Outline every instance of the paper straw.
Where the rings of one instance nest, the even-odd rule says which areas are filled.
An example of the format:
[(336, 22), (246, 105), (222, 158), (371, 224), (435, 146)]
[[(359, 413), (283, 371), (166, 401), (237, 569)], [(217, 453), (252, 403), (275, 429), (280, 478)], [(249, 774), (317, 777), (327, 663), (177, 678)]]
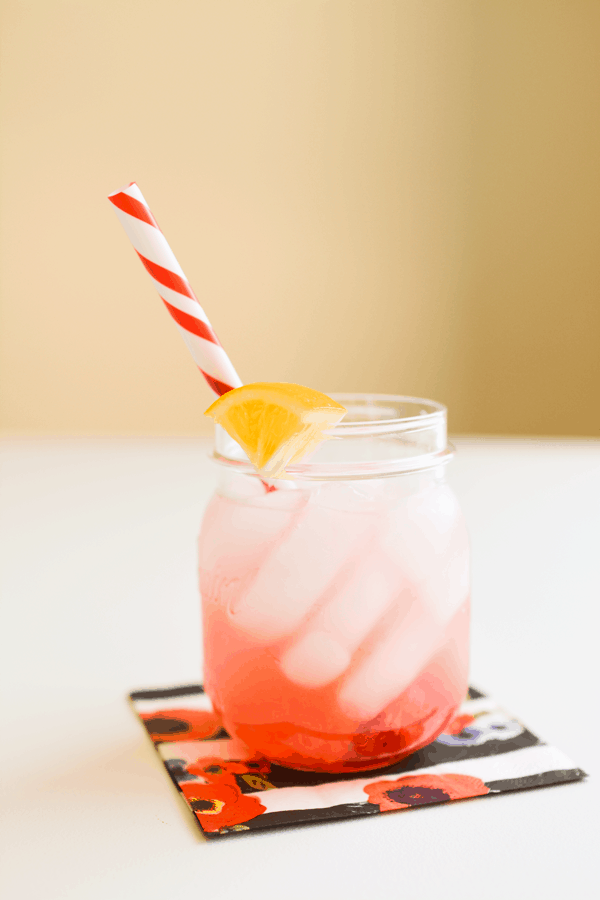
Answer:
[(144, 266), (150, 275), (160, 296), (178, 327), (196, 364), (213, 392), (219, 396), (243, 384), (221, 345), (167, 241), (156, 221), (138, 186), (133, 182), (126, 187), (111, 194), (109, 198), (126, 233)]

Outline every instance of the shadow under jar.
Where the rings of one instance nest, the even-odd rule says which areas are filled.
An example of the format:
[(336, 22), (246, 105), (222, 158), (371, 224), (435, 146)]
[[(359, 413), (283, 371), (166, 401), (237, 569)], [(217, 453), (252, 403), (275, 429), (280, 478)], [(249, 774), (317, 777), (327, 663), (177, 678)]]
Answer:
[(434, 740), (452, 719), (467, 690), (469, 618), (469, 547), (465, 525), (456, 497), (445, 482), (445, 465), (453, 454), (447, 443), (445, 407), (428, 400), (399, 396), (354, 394), (334, 396), (349, 410), (344, 420), (326, 434), (328, 438), (309, 459), (288, 469), (289, 479), (276, 482), (277, 490), (267, 490), (236, 443), (217, 427), (215, 459), (219, 465), (219, 486), (205, 513), (199, 543), (206, 690), (229, 732), (262, 757), (291, 768), (336, 773), (368, 770), (391, 764)]

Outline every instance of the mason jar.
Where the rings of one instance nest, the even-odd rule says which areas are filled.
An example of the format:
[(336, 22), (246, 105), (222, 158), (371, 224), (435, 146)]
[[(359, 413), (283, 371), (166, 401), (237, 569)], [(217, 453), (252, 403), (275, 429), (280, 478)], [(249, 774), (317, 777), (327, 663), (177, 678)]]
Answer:
[(266, 484), (252, 468), (240, 447), (218, 427), (214, 457), (219, 473), (218, 487), (205, 513), (199, 541), (200, 588), (203, 612), (205, 687), (228, 732), (256, 754), (289, 768), (330, 772), (356, 772), (389, 765), (434, 740), (450, 722), (467, 691), (469, 615), (469, 549), (466, 528), (457, 499), (445, 480), (445, 468), (453, 453), (447, 442), (445, 407), (430, 400), (388, 395), (345, 394), (333, 396), (348, 409), (344, 420), (325, 434), (326, 439), (308, 459), (290, 467), (286, 478)]

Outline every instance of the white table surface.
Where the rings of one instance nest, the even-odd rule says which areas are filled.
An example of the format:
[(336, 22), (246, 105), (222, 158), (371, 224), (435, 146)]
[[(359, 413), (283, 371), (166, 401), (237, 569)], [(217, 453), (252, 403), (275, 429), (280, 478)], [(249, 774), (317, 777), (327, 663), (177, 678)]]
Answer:
[(214, 482), (205, 440), (77, 439), (73, 440), (6, 440), (2, 445), (2, 735), (3, 899), (118, 900), (122, 898), (235, 900), (274, 897), (323, 900), (393, 897), (445, 900), (591, 897), (597, 880), (598, 752), (597, 680), (600, 585), (600, 442), (461, 439), (449, 475), (467, 514), (473, 545), (474, 606), (471, 681), (491, 693), (541, 736), (593, 775), (587, 781), (373, 817), (256, 833), (209, 844), (200, 835), (124, 698), (129, 689), (197, 681), (201, 667), (195, 547), (199, 521)]

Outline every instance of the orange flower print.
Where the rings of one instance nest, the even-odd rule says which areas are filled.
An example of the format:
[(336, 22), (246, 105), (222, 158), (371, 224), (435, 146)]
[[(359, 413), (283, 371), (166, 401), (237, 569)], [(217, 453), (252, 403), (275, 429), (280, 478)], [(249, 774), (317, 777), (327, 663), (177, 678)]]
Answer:
[(244, 823), (263, 813), (266, 809), (255, 796), (247, 794), (242, 794), (238, 787), (232, 783), (222, 782), (203, 784), (197, 782), (190, 782), (179, 784), (180, 788), (186, 799), (196, 815), (202, 827), (205, 832), (216, 832), (222, 829)]
[(215, 712), (206, 710), (176, 709), (161, 710), (149, 714), (139, 714), (143, 721), (150, 735), (155, 743), (186, 740), (204, 740), (215, 736), (222, 729), (222, 723), (220, 718)]
[(193, 763), (187, 765), (187, 771), (191, 774), (202, 777), (211, 783), (223, 782), (235, 784), (235, 774), (245, 774), (248, 770), (246, 764), (237, 762), (225, 761), (223, 758), (205, 758)]
[(369, 798), (369, 803), (379, 806), (380, 812), (483, 795), (489, 793), (489, 788), (477, 777), (455, 774), (439, 774), (424, 773), (421, 775), (405, 776), (394, 781), (379, 781), (365, 786), (364, 790)]
[(188, 765), (187, 770), (190, 774), (198, 776), (212, 783), (220, 783), (237, 784), (235, 776), (239, 775), (246, 784), (255, 790), (268, 790), (274, 787), (270, 782), (263, 777), (270, 771), (270, 764), (265, 760), (241, 762), (226, 761), (220, 758), (207, 758)]

